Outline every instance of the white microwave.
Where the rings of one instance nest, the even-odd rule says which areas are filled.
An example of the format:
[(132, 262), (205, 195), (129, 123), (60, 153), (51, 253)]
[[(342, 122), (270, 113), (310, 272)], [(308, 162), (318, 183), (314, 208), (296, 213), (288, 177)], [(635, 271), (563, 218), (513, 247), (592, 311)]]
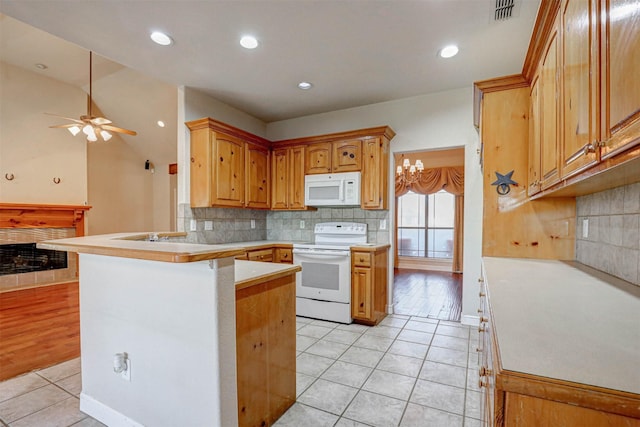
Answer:
[(348, 172), (346, 173), (325, 174), (305, 175), (305, 206), (360, 206), (360, 184), (361, 172)]

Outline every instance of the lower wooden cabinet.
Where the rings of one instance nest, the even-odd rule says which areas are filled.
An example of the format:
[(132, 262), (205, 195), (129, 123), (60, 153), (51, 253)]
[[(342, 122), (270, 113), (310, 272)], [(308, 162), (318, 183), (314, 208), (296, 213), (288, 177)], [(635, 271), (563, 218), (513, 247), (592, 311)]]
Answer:
[(289, 264), (293, 263), (293, 257), (292, 248), (284, 248), (276, 247), (274, 250), (274, 258), (273, 262), (280, 263), (289, 263)]
[(260, 249), (249, 251), (247, 253), (247, 259), (250, 261), (274, 262), (273, 253), (274, 252), (272, 248), (267, 248), (265, 249)]
[(236, 259), (243, 260), (266, 262), (285, 263), (289, 264), (293, 263), (292, 245), (280, 244), (278, 246), (268, 247), (264, 247), (257, 249), (248, 250), (245, 254), (235, 257)]
[(353, 248), (351, 252), (352, 264), (351, 268), (352, 284), (352, 299), (351, 306), (352, 316), (355, 322), (371, 325), (375, 325), (386, 316), (388, 272), (388, 244), (387, 246), (368, 249), (362, 248)]
[(498, 334), (493, 326), (493, 317), (490, 304), (489, 290), (484, 286), (484, 282), (481, 278), (479, 339), (477, 350), (479, 354), (479, 385), (482, 391), (482, 417), (485, 426), (492, 427), (640, 427), (640, 396), (633, 394), (521, 372), (507, 370), (502, 368), (498, 343), (499, 339)]
[(238, 407), (238, 423), (240, 427), (270, 426), (295, 402), (296, 396), (295, 304), (295, 273), (287, 276), (242, 289), (236, 290), (236, 332)]

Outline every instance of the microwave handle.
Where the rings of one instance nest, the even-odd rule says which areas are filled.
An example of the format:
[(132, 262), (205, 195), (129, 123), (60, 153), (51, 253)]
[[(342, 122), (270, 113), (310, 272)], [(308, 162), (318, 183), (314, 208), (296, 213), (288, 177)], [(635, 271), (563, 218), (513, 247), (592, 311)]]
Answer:
[(345, 180), (340, 180), (339, 191), (339, 199), (340, 201), (344, 201), (344, 195), (345, 191), (344, 191), (346, 183)]

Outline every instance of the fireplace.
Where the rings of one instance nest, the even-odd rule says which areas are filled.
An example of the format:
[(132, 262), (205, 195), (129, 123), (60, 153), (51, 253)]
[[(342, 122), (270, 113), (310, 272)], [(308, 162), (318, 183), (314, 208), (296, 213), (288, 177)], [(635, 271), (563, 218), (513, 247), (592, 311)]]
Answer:
[(35, 246), (40, 241), (80, 236), (84, 235), (84, 212), (90, 207), (84, 206), (37, 205), (0, 204), (0, 292), (37, 287), (77, 280), (77, 254), (57, 251), (39, 249)]

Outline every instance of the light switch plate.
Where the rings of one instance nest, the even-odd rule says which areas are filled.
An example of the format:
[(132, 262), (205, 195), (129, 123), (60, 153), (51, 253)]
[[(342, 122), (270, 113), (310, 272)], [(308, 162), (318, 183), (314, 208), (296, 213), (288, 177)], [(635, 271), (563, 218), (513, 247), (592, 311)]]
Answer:
[(250, 225), (251, 229), (255, 229), (256, 225), (255, 220), (253, 219), (250, 220)]
[(586, 239), (587, 237), (588, 239), (589, 231), (589, 220), (587, 219), (583, 219), (582, 226), (582, 238)]
[(305, 227), (305, 222), (304, 220), (300, 220), (300, 229), (304, 229)]
[(213, 222), (209, 220), (206, 220), (204, 223), (204, 229), (205, 231), (209, 231), (213, 230)]
[(387, 228), (387, 221), (386, 219), (382, 219), (380, 220), (379, 229), (382, 230), (386, 230)]
[(193, 220), (190, 220), (190, 231), (196, 231), (197, 227), (197, 221), (195, 219), (191, 219)]

